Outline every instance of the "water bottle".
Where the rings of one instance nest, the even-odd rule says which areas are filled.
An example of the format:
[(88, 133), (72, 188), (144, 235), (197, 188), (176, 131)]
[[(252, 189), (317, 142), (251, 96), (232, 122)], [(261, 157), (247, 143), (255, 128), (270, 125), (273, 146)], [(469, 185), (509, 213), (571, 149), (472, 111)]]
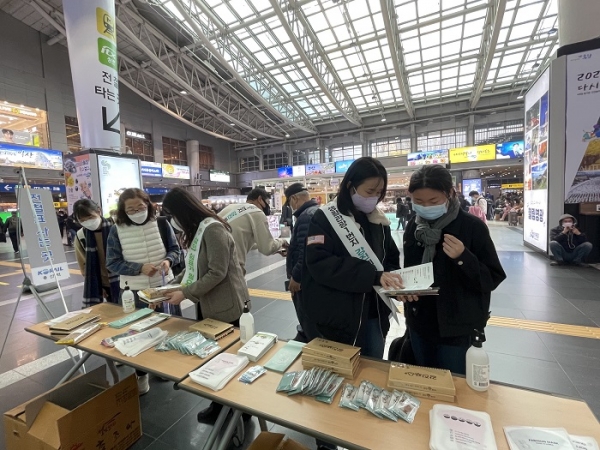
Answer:
[(133, 293), (130, 289), (127, 282), (125, 282), (126, 285), (123, 292), (121, 297), (122, 301), (123, 312), (127, 314), (135, 311), (135, 298)]
[(483, 392), (488, 389), (490, 382), (489, 359), (488, 355), (482, 347), (485, 337), (484, 333), (477, 330), (475, 330), (472, 345), (468, 350), (466, 354), (466, 380), (468, 385), (474, 390)]
[(240, 318), (240, 339), (242, 343), (245, 343), (251, 339), (255, 334), (254, 321), (253, 315), (249, 312), (248, 303), (245, 303), (243, 313)]

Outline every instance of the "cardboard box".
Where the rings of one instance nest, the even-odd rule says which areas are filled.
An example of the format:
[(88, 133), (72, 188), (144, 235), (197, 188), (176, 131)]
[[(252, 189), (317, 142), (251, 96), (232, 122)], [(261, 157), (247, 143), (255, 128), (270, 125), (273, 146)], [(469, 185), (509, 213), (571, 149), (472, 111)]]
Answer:
[(308, 448), (291, 439), (286, 440), (284, 434), (267, 432), (261, 432), (257, 438), (252, 443), (247, 450), (309, 450)]
[(456, 397), (454, 396), (444, 394), (427, 392), (412, 389), (402, 389), (406, 392), (416, 397), (439, 401), (452, 402), (452, 403), (456, 402)]
[(86, 374), (73, 379), (5, 413), (4, 418), (5, 437), (7, 450), (37, 449), (42, 450), (126, 449), (142, 436), (139, 398), (136, 376), (133, 374), (112, 387), (106, 379), (106, 368), (102, 366)]
[(452, 396), (456, 395), (456, 392), (451, 372), (443, 369), (424, 367), (392, 362), (389, 369), (388, 386), (401, 390), (414, 390), (447, 395)]

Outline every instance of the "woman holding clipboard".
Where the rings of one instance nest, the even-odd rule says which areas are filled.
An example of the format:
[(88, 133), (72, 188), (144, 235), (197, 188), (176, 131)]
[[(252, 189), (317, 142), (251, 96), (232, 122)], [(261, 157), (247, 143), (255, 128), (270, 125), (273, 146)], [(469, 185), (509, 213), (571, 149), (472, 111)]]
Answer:
[(465, 357), (475, 330), (482, 333), (489, 317), (491, 292), (506, 278), (487, 227), (482, 221), (462, 210), (449, 171), (440, 165), (422, 166), (412, 175), (408, 190), (412, 197), (416, 217), (408, 223), (404, 235), (405, 267), (432, 262), (434, 271), (434, 287), (439, 288), (439, 296), (403, 296), (398, 298), (405, 302), (404, 312), (406, 317), (409, 339), (417, 365), (447, 369), (454, 373), (465, 374)]

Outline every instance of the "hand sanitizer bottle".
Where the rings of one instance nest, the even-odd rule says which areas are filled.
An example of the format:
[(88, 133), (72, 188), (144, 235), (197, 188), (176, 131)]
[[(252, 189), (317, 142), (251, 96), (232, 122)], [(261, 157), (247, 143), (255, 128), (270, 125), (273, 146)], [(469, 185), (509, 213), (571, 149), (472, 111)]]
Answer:
[(482, 347), (485, 337), (484, 333), (477, 330), (475, 330), (472, 345), (468, 350), (466, 354), (466, 380), (468, 385), (473, 389), (477, 391), (485, 391), (488, 389), (490, 382), (489, 359), (488, 355)]
[(133, 292), (130, 289), (127, 282), (125, 282), (126, 285), (123, 292), (121, 297), (123, 310), (124, 313), (131, 313), (135, 311), (135, 300)]
[(245, 344), (248, 341), (254, 336), (255, 332), (253, 315), (249, 311), (248, 303), (245, 303), (243, 313), (240, 318), (240, 338), (241, 342)]

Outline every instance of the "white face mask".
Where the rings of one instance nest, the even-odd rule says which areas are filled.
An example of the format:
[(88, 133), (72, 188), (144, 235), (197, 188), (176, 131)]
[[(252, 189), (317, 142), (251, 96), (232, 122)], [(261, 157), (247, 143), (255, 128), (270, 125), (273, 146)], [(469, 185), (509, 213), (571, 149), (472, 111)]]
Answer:
[(176, 230), (183, 233), (184, 231), (180, 226), (176, 220), (175, 218), (171, 218), (171, 220), (170, 222), (172, 227)]
[(128, 214), (129, 219), (133, 222), (137, 224), (143, 224), (146, 220), (148, 216), (148, 210), (144, 210), (134, 214)]
[(86, 220), (81, 222), (81, 225), (87, 229), (91, 231), (95, 231), (98, 230), (103, 220), (99, 217), (94, 217), (96, 218)]

